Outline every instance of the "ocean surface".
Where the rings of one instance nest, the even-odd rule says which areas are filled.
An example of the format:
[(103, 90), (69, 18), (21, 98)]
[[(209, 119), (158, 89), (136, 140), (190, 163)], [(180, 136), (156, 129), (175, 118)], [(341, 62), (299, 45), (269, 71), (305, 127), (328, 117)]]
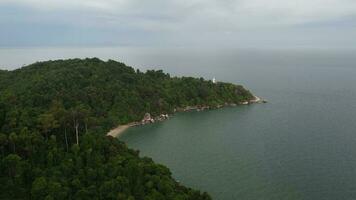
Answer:
[(268, 100), (268, 104), (259, 104), (199, 112), (180, 113), (175, 115), (168, 121), (129, 129), (119, 138), (128, 143), (129, 147), (140, 150), (142, 156), (148, 156), (170, 168), (174, 177), (183, 184), (209, 193), (216, 200), (285, 200), (289, 199), (308, 200), (356, 200), (356, 50), (289, 49), (217, 49), (213, 50), (176, 48), (168, 49), (127, 48), (24, 48), (0, 49), (0, 69), (12, 69), (39, 60), (76, 57), (96, 57), (119, 60), (141, 69), (163, 69), (172, 75), (201, 77), (240, 84), (251, 90), (256, 95)]

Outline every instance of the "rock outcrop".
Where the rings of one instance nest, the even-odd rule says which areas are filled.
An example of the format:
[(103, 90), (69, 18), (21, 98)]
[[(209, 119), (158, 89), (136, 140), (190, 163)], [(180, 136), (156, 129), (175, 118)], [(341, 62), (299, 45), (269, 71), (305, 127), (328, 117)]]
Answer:
[(152, 118), (150, 113), (146, 113), (144, 116), (144, 117), (141, 121), (141, 123), (142, 125), (150, 123), (154, 123), (155, 122), (154, 118)]

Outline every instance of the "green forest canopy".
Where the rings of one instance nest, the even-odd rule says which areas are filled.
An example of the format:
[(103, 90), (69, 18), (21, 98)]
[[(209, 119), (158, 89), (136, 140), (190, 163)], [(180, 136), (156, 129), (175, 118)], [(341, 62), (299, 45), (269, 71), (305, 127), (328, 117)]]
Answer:
[(163, 113), (172, 113), (175, 108), (197, 105), (214, 107), (227, 103), (238, 103), (252, 99), (253, 95), (241, 86), (228, 83), (213, 83), (202, 78), (182, 77), (173, 77), (159, 70), (149, 70), (145, 73), (112, 60), (105, 62), (95, 58), (89, 59), (75, 59), (40, 62), (12, 71), (0, 71), (0, 149), (1, 153), (0, 178), (0, 199), (157, 199), (210, 199), (209, 195), (182, 186), (173, 179), (168, 168), (153, 162), (150, 158), (140, 158), (138, 152), (127, 148), (125, 144), (116, 139), (105, 136), (106, 132), (116, 125), (140, 120), (146, 112), (156, 115)]

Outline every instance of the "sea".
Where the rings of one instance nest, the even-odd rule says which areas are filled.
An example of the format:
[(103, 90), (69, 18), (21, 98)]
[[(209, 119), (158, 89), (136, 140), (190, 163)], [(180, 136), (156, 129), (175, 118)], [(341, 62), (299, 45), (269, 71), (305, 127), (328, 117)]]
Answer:
[(214, 199), (222, 200), (356, 200), (356, 49), (281, 48), (267, 49), (250, 48), (246, 49), (234, 48), (185, 48), (181, 47), (163, 48), (139, 47), (34, 47), (23, 48), (0, 48), (0, 69), (12, 70), (37, 61), (72, 58), (98, 57), (105, 60), (110, 59), (117, 60), (144, 71), (148, 69), (162, 69), (173, 76), (191, 76), (244, 85), (254, 94), (268, 101), (268, 103), (248, 105), (196, 112), (179, 113), (174, 115), (167, 121), (128, 129), (119, 139), (125, 141), (129, 147), (140, 151), (141, 156), (151, 157), (154, 161), (170, 168), (173, 177), (182, 184), (209, 193)]

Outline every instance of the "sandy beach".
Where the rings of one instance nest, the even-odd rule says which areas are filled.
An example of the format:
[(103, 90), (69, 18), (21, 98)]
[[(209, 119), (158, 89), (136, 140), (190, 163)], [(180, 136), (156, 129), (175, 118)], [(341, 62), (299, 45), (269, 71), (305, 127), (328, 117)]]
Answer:
[(130, 127), (132, 126), (131, 124), (127, 124), (125, 125), (121, 125), (113, 129), (107, 133), (107, 136), (117, 137)]

